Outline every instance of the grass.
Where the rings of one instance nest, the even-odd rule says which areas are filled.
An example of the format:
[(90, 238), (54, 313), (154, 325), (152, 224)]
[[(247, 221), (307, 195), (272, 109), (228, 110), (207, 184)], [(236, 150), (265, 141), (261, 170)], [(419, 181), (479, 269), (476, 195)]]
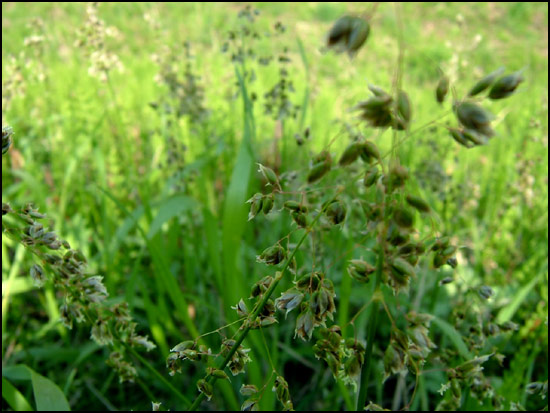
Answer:
[[(265, 189), (255, 162), (274, 168), (280, 177), (289, 172), (305, 173), (310, 158), (328, 145), (336, 160), (349, 142), (342, 124), (356, 125), (356, 116), (348, 110), (369, 95), (367, 83), (390, 89), (399, 45), (395, 8), (382, 3), (373, 17), (371, 38), (353, 60), (323, 50), (323, 40), (332, 23), (346, 12), (363, 12), (364, 5), (332, 3), (258, 4), (261, 13), (254, 24), (261, 33), (280, 20), (288, 29), (281, 37), (257, 40), (257, 53), (278, 55), (287, 47), (294, 90), (289, 99), (302, 106), (297, 120), (276, 121), (263, 113), (263, 96), (279, 79), (279, 64), (235, 66), (221, 50), (229, 32), (243, 24), (237, 16), (242, 4), (100, 4), (99, 17), (119, 31), (119, 36), (107, 39), (106, 47), (118, 54), (125, 72), (110, 72), (107, 85), (88, 75), (89, 58), (73, 44), (75, 28), (82, 26), (86, 10), (82, 4), (2, 3), (3, 84), (9, 78), (8, 57), (26, 51), (30, 64), (23, 68), (26, 90), (18, 93), (3, 110), (3, 123), (15, 128), (14, 145), (3, 159), (3, 200), (14, 207), (32, 201), (48, 216), (48, 225), (87, 257), (91, 272), (103, 275), (111, 303), (128, 302), (141, 334), (148, 334), (158, 348), (141, 356), (177, 390), (173, 392), (138, 358), (139, 382), (120, 384), (105, 362), (109, 353), (91, 343), (87, 329), (67, 330), (59, 324), (59, 297), (50, 285), (38, 290), (27, 281), (33, 257), (3, 234), (2, 253), (3, 294), (3, 380), (11, 384), (2, 407), (34, 405), (32, 384), (4, 374), (4, 369), (21, 364), (59, 386), (73, 409), (147, 409), (154, 400), (167, 409), (184, 409), (197, 396), (195, 381), (204, 376), (203, 365), (185, 363), (183, 375), (168, 376), (164, 361), (173, 346), (237, 320), (231, 306), (249, 295), (251, 284), (273, 272), (254, 257), (288, 233), (292, 220), (286, 213), (276, 213), (247, 222), (250, 196)], [(547, 380), (548, 250), (548, 110), (547, 5), (534, 3), (418, 4), (403, 3), (401, 7), (404, 54), (402, 83), (413, 103), (413, 130), (448, 112), (448, 116), (404, 141), (396, 151), (411, 173), (410, 188), (429, 202), (459, 250), (457, 269), (437, 272), (423, 266), (424, 288), (418, 279), (408, 297), (383, 291), (395, 317), (417, 299), (421, 310), (436, 315), (429, 335), (440, 349), (457, 348), (456, 366), (467, 359), (462, 331), (448, 320), (465, 304), (500, 322), (513, 321), (520, 326), (514, 335), (489, 340), (484, 350), (495, 348), (505, 356), (502, 368), (493, 360), (483, 367), (498, 395), (531, 409), (541, 409), (545, 402), (524, 392), (526, 383)], [(274, 365), (288, 382), (295, 409), (353, 409), (357, 394), (332, 378), (325, 362), (315, 359), (310, 344), (293, 338), (294, 312), (262, 333), (252, 330), (244, 342), (252, 351), (246, 374), (224, 381), (205, 408), (238, 409), (244, 399), (238, 392), (242, 384), (267, 385), (259, 404), (262, 409), (281, 408), (267, 381)], [(495, 116), (496, 137), (488, 145), (467, 150), (454, 142), (444, 128), (456, 125), (448, 101), (442, 110), (434, 99), (439, 67), (448, 74), (461, 97), (477, 79), (501, 66), (509, 72), (524, 68), (525, 81), (513, 98), (484, 104)], [(362, 312), (352, 325), (348, 322), (372, 294), (372, 285), (362, 286), (348, 276), (345, 263), (362, 255), (351, 223), (306, 242), (296, 256), (299, 266), (312, 264), (330, 273), (338, 296), (336, 318), (344, 337), (366, 337), (370, 310)], [(149, 57), (168, 46), (180, 75), (185, 67), (183, 41), (191, 42), (191, 66), (204, 88), (204, 104), (211, 114), (203, 122), (153, 109), (149, 102), (174, 104), (166, 86), (153, 82), (160, 68)], [(398, 378), (391, 377), (382, 385), (382, 358), (392, 330), (387, 314), (381, 312), (375, 336), (368, 399), (387, 408), (397, 401)], [(412, 408), (435, 408), (445, 376), (436, 366), (423, 373)], [(486, 306), (479, 303), (466, 289), (489, 284), (496, 293)], [(363, 133), (386, 153), (392, 148), (389, 134), (365, 128)], [(238, 332), (234, 325), (202, 339), (215, 352), (221, 338)], [(25, 37), (43, 33), (45, 41), (35, 49), (23, 47)], [(299, 147), (294, 136), (308, 127), (312, 135)], [(142, 14), (155, 12), (159, 30), (145, 23)], [(290, 278), (283, 278), (274, 296), (292, 286)], [(452, 274), (456, 282), (438, 288), (437, 281)], [(478, 409), (477, 400), (464, 398), (463, 409)], [(345, 175), (334, 169), (328, 176), (338, 180)], [(45, 22), (43, 27), (28, 22), (37, 16)], [(241, 97), (252, 93), (259, 97), (255, 103)], [(257, 80), (246, 77), (253, 68)]]

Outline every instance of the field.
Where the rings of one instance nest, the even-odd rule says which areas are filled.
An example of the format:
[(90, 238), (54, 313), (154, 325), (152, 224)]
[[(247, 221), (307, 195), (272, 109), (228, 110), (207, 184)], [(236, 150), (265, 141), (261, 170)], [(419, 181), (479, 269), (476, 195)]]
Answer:
[(542, 3), (2, 3), (2, 410), (357, 410), (548, 410), (548, 4)]

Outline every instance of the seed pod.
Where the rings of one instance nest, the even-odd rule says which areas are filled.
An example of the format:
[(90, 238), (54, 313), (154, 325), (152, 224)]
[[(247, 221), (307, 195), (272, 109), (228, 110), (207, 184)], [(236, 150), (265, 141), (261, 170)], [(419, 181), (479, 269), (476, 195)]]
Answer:
[(283, 247), (278, 244), (272, 246), (265, 249), (260, 256), (257, 257), (257, 260), (264, 263), (268, 265), (276, 265), (283, 261), (286, 256), (286, 252)]
[(404, 228), (412, 228), (414, 224), (414, 215), (411, 211), (401, 207), (394, 212), (394, 219), (396, 223), (400, 226)]
[(505, 98), (511, 95), (516, 89), (523, 80), (524, 80), (521, 74), (522, 71), (519, 71), (503, 77), (496, 81), (489, 93), (488, 98), (495, 100)]
[(258, 172), (262, 173), (264, 177), (270, 185), (275, 186), (279, 186), (277, 175), (275, 173), (271, 168), (266, 167), (259, 163), (258, 164), (259, 167)]
[(307, 215), (301, 212), (295, 211), (296, 212), (292, 212), (292, 217), (293, 219), (299, 227), (304, 228), (308, 227), (307, 226)]
[(384, 184), (391, 187), (393, 189), (403, 186), (409, 175), (407, 168), (397, 164), (392, 166), (389, 172), (389, 174)]
[(330, 171), (331, 167), (330, 163), (321, 162), (314, 165), (313, 165), (308, 174), (307, 179), (308, 183), (313, 183), (317, 181), (323, 177), (326, 173)]
[(446, 277), (439, 281), (439, 285), (441, 286), (442, 285), (448, 284), (454, 281), (453, 277)]
[(365, 176), (363, 182), (365, 187), (369, 187), (373, 185), (375, 183), (379, 176), (379, 172), (377, 167), (373, 167), (366, 171)]
[(299, 203), (296, 201), (290, 200), (288, 201), (287, 201), (283, 204), (284, 208), (294, 212), (300, 212), (307, 213), (308, 210), (306, 206)]
[(263, 202), (263, 196), (261, 193), (257, 193), (246, 202), (251, 204), (250, 210), (248, 216), (248, 221), (254, 219), (257, 214), (262, 210)]
[(489, 74), (478, 81), (472, 88), (469, 92), (467, 96), (474, 96), (482, 92), (492, 85), (496, 78), (503, 72), (504, 68), (500, 68), (495, 71)]
[(439, 81), (438, 85), (436, 89), (436, 95), (437, 101), (441, 104), (444, 100), (448, 92), (449, 88), (449, 81), (448, 77), (444, 76), (442, 76)]
[(494, 116), (483, 108), (471, 102), (463, 102), (457, 104), (456, 111), (458, 119), (465, 128), (473, 130), (487, 136), (491, 136), (495, 134), (490, 127), (490, 123)]
[(464, 128), (463, 133), (464, 138), (473, 143), (474, 146), (484, 145), (488, 143), (488, 138), (481, 133), (478, 132), (474, 130), (469, 129), (465, 129)]
[(347, 50), (349, 56), (351, 57), (361, 48), (368, 38), (370, 31), (370, 24), (366, 20), (359, 18), (354, 18), (352, 25), (352, 29), (348, 39)]
[(304, 298), (304, 294), (295, 288), (292, 288), (281, 294), (281, 296), (275, 300), (275, 305), (278, 309), (282, 311), (286, 310), (285, 317), (289, 312), (298, 307)]
[(397, 105), (398, 112), (407, 125), (410, 122), (411, 118), (411, 106), (410, 101), (408, 96), (405, 91), (400, 90), (398, 94)]
[(367, 282), (369, 279), (369, 275), (375, 271), (375, 268), (371, 265), (363, 260), (350, 260), (350, 264), (347, 269), (348, 272), (351, 277), (360, 282)]
[(412, 277), (414, 277), (416, 274), (413, 266), (405, 260), (399, 257), (397, 257), (392, 261), (391, 266), (392, 271), (404, 275)]
[(39, 288), (43, 286), (46, 280), (44, 274), (44, 272), (41, 266), (35, 264), (31, 267), (30, 271), (30, 275), (35, 285)]
[(339, 165), (342, 166), (346, 166), (354, 162), (359, 156), (362, 149), (362, 145), (356, 142), (351, 144), (346, 148), (339, 161)]
[(491, 287), (484, 285), (479, 288), (478, 292), (481, 297), (487, 300), (488, 299), (494, 294), (494, 292)]
[(344, 203), (340, 201), (333, 201), (325, 210), (325, 214), (331, 221), (334, 225), (338, 225), (345, 220), (347, 209)]
[(254, 385), (244, 385), (244, 383), (241, 387), (240, 392), (242, 395), (246, 397), (251, 396), (258, 393), (258, 390), (256, 386)]
[(239, 317), (244, 317), (248, 316), (249, 312), (246, 305), (243, 300), (244, 299), (240, 299), (239, 303), (237, 305), (230, 307), (236, 311)]
[(370, 26), (368, 22), (362, 18), (350, 16), (343, 16), (335, 22), (328, 35), (327, 40), (327, 47), (332, 48), (338, 53), (347, 51), (351, 58), (358, 50), (359, 50), (366, 41), (370, 32)]
[(264, 215), (268, 215), (269, 213), (272, 209), (274, 204), (274, 199), (273, 194), (269, 194), (271, 195), (264, 197), (263, 201), (262, 202), (262, 211)]
[(416, 209), (420, 212), (423, 212), (428, 213), (431, 211), (430, 207), (426, 201), (425, 201), (421, 198), (415, 196), (409, 195), (407, 195), (406, 198), (407, 203)]
[(198, 390), (206, 396), (208, 400), (210, 400), (213, 394), (213, 389), (211, 384), (209, 383), (204, 379), (201, 379), (197, 381), (197, 386)]
[(467, 148), (471, 148), (476, 145), (471, 143), (464, 135), (463, 130), (453, 128), (449, 128), (449, 132), (450, 132), (453, 139), (463, 146)]
[(373, 158), (377, 160), (381, 159), (380, 158), (380, 154), (379, 150), (375, 144), (372, 142), (367, 140), (362, 143), (362, 147), (361, 156), (364, 161), (368, 163), (370, 163), (372, 159)]
[(208, 375), (211, 375), (219, 379), (225, 379), (229, 380), (229, 378), (226, 373), (222, 370), (217, 369), (212, 367), (207, 367), (207, 369), (206, 370)]

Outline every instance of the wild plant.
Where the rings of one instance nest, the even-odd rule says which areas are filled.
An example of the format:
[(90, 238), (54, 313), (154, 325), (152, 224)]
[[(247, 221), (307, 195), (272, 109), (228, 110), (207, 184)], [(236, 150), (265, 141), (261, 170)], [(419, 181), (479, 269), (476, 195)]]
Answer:
[[(428, 274), (443, 267), (454, 269), (458, 264), (459, 241), (446, 234), (433, 208), (410, 183), (410, 170), (399, 158), (398, 147), (434, 125), (447, 131), (453, 139), (466, 148), (488, 144), (495, 133), (491, 125), (494, 116), (481, 106), (481, 92), (494, 101), (512, 95), (523, 79), (521, 72), (504, 75), (500, 69), (479, 80), (464, 97), (459, 98), (448, 76), (443, 75), (435, 89), (435, 99), (443, 105), (451, 88), (454, 96), (451, 112), (456, 117), (457, 127), (444, 126), (436, 121), (414, 128), (414, 103), (402, 85), (402, 53), (401, 49), (391, 91), (369, 84), (370, 96), (352, 108), (358, 116), (361, 125), (349, 129), (350, 143), (337, 158), (331, 148), (333, 141), (324, 149), (311, 157), (308, 167), (291, 172), (295, 179), (287, 180), (266, 165), (257, 166), (268, 191), (255, 194), (247, 201), (250, 205), (249, 221), (273, 214), (288, 214), (294, 223), (288, 234), (272, 245), (267, 246), (257, 257), (258, 262), (274, 269), (251, 287), (249, 298), (243, 297), (233, 307), (239, 318), (240, 328), (231, 338), (222, 336), (219, 350), (214, 352), (201, 343), (202, 337), (181, 342), (172, 349), (166, 363), (171, 375), (182, 371), (185, 361), (207, 363), (206, 375), (196, 383), (199, 394), (189, 408), (195, 411), (206, 397), (210, 401), (216, 380), (229, 380), (226, 368), (234, 375), (242, 373), (251, 361), (244, 343), (249, 331), (287, 322), (288, 314), (296, 310), (294, 338), (313, 342), (312, 350), (316, 358), (323, 361), (336, 379), (350, 386), (357, 394), (356, 410), (382, 410), (370, 401), (368, 391), (373, 369), (375, 352), (383, 353), (384, 380), (395, 375), (403, 382), (409, 373), (414, 377), (412, 398), (404, 403), (406, 409), (413, 403), (422, 373), (427, 363), (445, 372), (447, 380), (441, 387), (438, 409), (455, 410), (461, 408), (463, 391), (480, 400), (490, 400), (497, 409), (502, 403), (483, 374), (483, 365), (491, 358), (503, 362), (497, 347), (488, 349), (489, 337), (510, 333), (517, 328), (513, 323), (495, 324), (483, 303), (494, 294), (487, 285), (461, 285), (463, 299), (454, 304), (453, 325), (420, 310)], [(371, 36), (371, 17), (344, 16), (335, 23), (327, 37), (327, 47), (354, 56)], [(336, 268), (346, 266), (348, 275), (366, 292), (364, 303), (345, 325), (337, 325), (334, 317), (339, 301), (333, 279)], [(246, 397), (241, 410), (258, 410), (261, 397), (275, 376), (273, 388), (284, 410), (293, 410), (292, 388), (271, 363), (272, 374), (260, 390), (254, 385), (242, 385), (241, 394)], [(344, 231), (355, 247), (348, 253), (353, 257), (342, 264), (341, 257), (333, 257), (325, 236)], [(430, 328), (434, 322), (450, 336), (456, 348), (439, 348), (430, 336)], [(390, 342), (374, 342), (382, 318), (391, 327)], [(456, 281), (447, 269), (436, 283), (432, 279), (432, 301), (441, 286)], [(391, 150), (383, 154), (378, 143), (389, 129), (391, 133)], [(240, 42), (231, 59), (243, 64), (246, 47)], [(285, 104), (271, 103), (268, 112), (280, 113)], [(368, 315), (365, 327), (355, 325), (365, 311)], [(277, 289), (289, 281), (293, 284), (276, 298)], [(254, 14), (248, 8), (243, 15), (253, 22)], [(265, 97), (274, 98), (273, 88)], [(342, 333), (352, 327), (353, 335)], [(415, 293), (415, 300), (403, 298)], [(255, 33), (246, 28), (244, 36)], [(365, 336), (358, 336), (358, 331), (366, 331)]]
[[(137, 376), (137, 370), (129, 354), (139, 357), (135, 349), (144, 349), (148, 352), (156, 347), (147, 337), (138, 333), (138, 326), (132, 317), (127, 303), (109, 303), (107, 290), (103, 282), (103, 276), (90, 273), (87, 259), (80, 250), (72, 248), (68, 241), (61, 238), (53, 231), (49, 229), (46, 222), (47, 216), (32, 203), (28, 203), (22, 207), (14, 208), (3, 201), (2, 206), (2, 233), (23, 246), (32, 254), (35, 262), (30, 268), (29, 274), (37, 288), (41, 288), (46, 284), (53, 285), (54, 289), (62, 296), (62, 303), (59, 308), (60, 318), (64, 326), (69, 329), (81, 324), (90, 328), (90, 338), (99, 345), (109, 348), (110, 354), (107, 363), (118, 373), (120, 381), (134, 381)], [(2, 129), (2, 155), (7, 154), (13, 142), (13, 129), (5, 125)], [(146, 361), (145, 366), (152, 368)]]

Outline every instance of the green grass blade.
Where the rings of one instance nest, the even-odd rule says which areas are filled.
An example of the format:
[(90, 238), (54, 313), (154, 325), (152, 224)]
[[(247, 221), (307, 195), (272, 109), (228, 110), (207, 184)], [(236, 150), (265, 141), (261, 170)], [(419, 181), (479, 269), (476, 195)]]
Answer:
[(3, 377), (2, 380), (2, 397), (11, 408), (15, 411), (34, 411), (30, 404), (26, 399), (8, 380)]

